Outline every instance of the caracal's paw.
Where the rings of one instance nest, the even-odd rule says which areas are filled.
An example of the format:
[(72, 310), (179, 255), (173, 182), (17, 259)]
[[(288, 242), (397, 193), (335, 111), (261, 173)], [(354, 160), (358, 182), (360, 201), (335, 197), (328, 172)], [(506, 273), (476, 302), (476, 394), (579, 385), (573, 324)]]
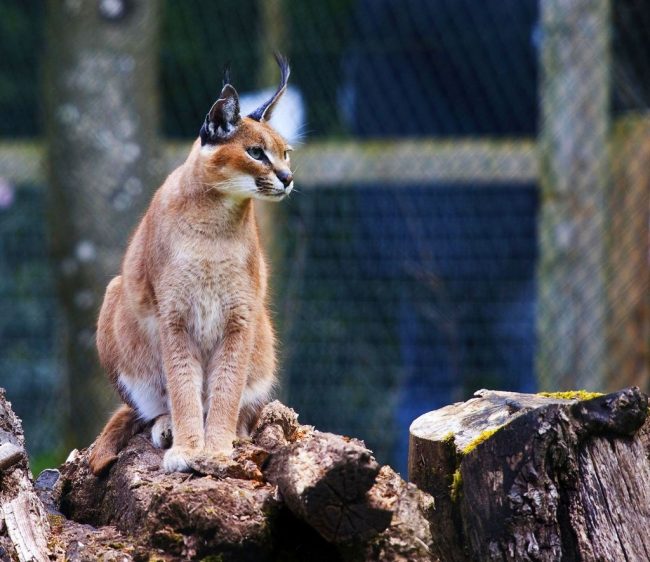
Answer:
[(191, 449), (184, 447), (173, 446), (166, 451), (163, 460), (163, 468), (167, 473), (176, 472), (189, 472), (194, 459), (199, 452), (195, 449)]
[(204, 449), (200, 454), (198, 458), (203, 461), (215, 464), (229, 464), (233, 462), (232, 455), (231, 457), (232, 449), (228, 452), (229, 451), (211, 451)]
[(200, 454), (204, 457), (213, 457), (216, 459), (224, 459), (229, 458), (234, 450), (231, 440), (226, 443), (221, 443), (218, 445), (211, 445), (207, 442)]
[(233, 445), (234, 439), (230, 441), (217, 447), (213, 448), (206, 447), (203, 451), (217, 458), (224, 457), (229, 457), (233, 453), (234, 449)]
[(162, 448), (166, 449), (172, 446), (173, 440), (172, 426), (171, 415), (165, 414), (158, 417), (155, 421), (151, 429), (151, 436), (154, 447), (162, 449)]
[(241, 465), (230, 456), (222, 452), (212, 452), (205, 449), (198, 454), (190, 459), (190, 468), (195, 472), (199, 474), (210, 475), (220, 479), (228, 477), (239, 478), (246, 478), (245, 471)]
[(203, 453), (209, 455), (223, 455), (227, 457), (231, 453), (233, 452), (233, 443), (238, 437), (233, 433), (229, 433), (225, 434), (221, 433), (213, 433), (207, 432), (205, 439), (205, 445), (203, 448)]

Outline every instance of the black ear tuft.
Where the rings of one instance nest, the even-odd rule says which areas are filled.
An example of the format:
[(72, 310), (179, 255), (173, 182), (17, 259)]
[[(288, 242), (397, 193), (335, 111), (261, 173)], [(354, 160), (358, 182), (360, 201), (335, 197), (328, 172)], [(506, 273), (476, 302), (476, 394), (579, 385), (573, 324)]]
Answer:
[(227, 86), (225, 85), (231, 84), (231, 78), (230, 73), (231, 69), (230, 66), (230, 62), (228, 62), (224, 65), (223, 76), (223, 81), (222, 86)]
[(275, 53), (275, 57), (281, 72), (281, 78), (279, 87), (271, 98), (247, 116), (253, 119), (260, 122), (269, 120), (278, 102), (286, 90), (288, 79), (290, 75), (290, 67), (287, 59), (278, 53)]
[[(213, 105), (207, 115), (204, 123), (200, 131), (201, 145), (214, 144), (226, 141), (233, 135), (241, 119), (239, 101), (238, 95), (234, 87), (226, 82), (218, 99)], [(227, 71), (224, 76), (224, 81), (230, 77)]]

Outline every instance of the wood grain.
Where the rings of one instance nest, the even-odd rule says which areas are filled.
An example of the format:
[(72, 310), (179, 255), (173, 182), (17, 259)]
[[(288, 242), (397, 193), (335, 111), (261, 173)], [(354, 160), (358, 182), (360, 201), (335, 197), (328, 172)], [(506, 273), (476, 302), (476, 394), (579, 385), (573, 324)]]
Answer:
[(592, 560), (649, 560), (650, 540), (646, 532), (650, 524), (650, 464), (648, 457), (647, 397), (635, 387), (611, 394), (593, 397), (582, 395), (569, 399), (502, 392), (480, 391), (476, 398), (426, 414), (412, 424), (409, 469), (410, 479), (435, 497), (436, 506), (431, 526), (447, 536), (445, 542), (434, 541), (437, 556), (445, 560), (517, 561)]
[(20, 492), (16, 498), (2, 504), (2, 511), (8, 534), (13, 543), (17, 557), (22, 562), (49, 562), (49, 552), (47, 544), (47, 538), (49, 531), (49, 526), (43, 506), (33, 491)]

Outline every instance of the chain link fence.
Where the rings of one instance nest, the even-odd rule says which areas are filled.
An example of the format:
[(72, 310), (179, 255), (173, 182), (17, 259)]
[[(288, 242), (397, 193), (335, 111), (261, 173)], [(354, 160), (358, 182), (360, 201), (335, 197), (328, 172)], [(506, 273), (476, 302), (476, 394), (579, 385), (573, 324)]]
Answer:
[[(229, 61), (244, 104), (276, 80), (271, 54), (276, 49), (288, 55), (292, 64), (291, 91), (276, 124), (296, 145), (296, 194), (269, 213), (264, 231), (273, 262), (273, 305), (281, 343), (281, 397), (298, 410), (304, 423), (365, 439), (381, 461), (405, 469), (408, 426), (418, 414), (467, 397), (480, 387), (526, 391), (580, 387), (606, 389), (634, 383), (647, 388), (649, 359), (648, 254), (650, 197), (650, 5), (642, 0), (575, 0), (568, 9), (560, 0), (280, 0), (196, 1), (164, 0), (161, 4), (160, 56), (161, 130), (170, 155), (186, 152), (219, 88), (222, 65)], [(61, 330), (46, 240), (45, 185), (22, 180), (18, 144), (40, 143), (39, 98), (45, 17), (43, 3), (3, 0), (0, 22), (0, 204), (0, 380), (24, 421), (33, 455), (59, 448), (57, 428), (66, 405), (62, 366), (57, 354)]]

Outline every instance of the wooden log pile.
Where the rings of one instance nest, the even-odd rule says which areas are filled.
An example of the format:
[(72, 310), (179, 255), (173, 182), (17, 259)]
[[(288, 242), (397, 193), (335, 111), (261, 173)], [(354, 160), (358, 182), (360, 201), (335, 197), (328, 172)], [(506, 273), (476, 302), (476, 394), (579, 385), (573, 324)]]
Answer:
[(132, 561), (209, 560), (302, 561), (456, 561), (648, 560), (650, 515), (650, 427), (647, 397), (635, 387), (605, 396), (563, 393), (547, 396), (481, 390), (473, 399), (423, 415), (411, 426), (410, 475), (419, 488), (405, 482), (390, 467), (380, 466), (360, 440), (324, 433), (298, 423), (296, 413), (276, 401), (268, 405), (250, 439), (238, 442), (230, 459), (196, 458), (191, 473), (164, 474), (160, 467), (163, 452), (152, 447), (147, 430), (134, 436), (105, 477), (93, 477), (87, 465), (92, 447), (72, 455), (60, 469), (45, 470), (33, 483), (28, 467), (20, 423), (0, 392), (0, 561), (91, 560)]
[[(163, 451), (153, 448), (147, 431), (134, 436), (106, 476), (96, 477), (89, 472), (88, 457), (93, 447), (75, 454), (58, 470), (47, 470), (31, 486), (24, 454), (19, 462), (24, 487), (36, 504), (29, 506), (41, 518), (30, 527), (38, 532), (38, 540), (30, 545), (31, 558), (11, 532), (3, 538), (6, 553), (20, 560), (144, 560), (202, 560), (212, 556), (219, 560), (312, 560), (316, 561), (377, 560), (429, 560), (431, 540), (429, 521), (433, 504), (431, 497), (404, 481), (387, 466), (381, 467), (362, 442), (298, 424), (295, 412), (276, 401), (267, 406), (251, 439), (238, 443), (229, 461), (197, 458), (190, 473), (165, 474), (160, 468)], [(10, 413), (10, 405), (2, 399), (0, 406)], [(22, 435), (14, 415), (14, 429)]]

